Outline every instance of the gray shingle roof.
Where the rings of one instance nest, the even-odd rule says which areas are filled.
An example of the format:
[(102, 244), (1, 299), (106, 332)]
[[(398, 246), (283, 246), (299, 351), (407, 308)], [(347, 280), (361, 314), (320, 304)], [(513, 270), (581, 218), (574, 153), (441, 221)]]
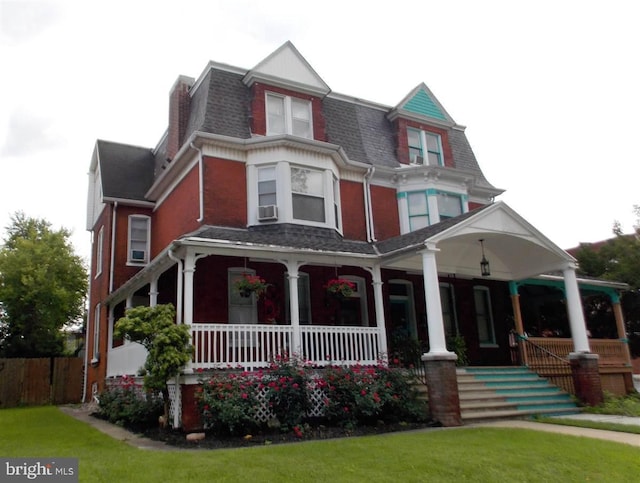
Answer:
[(98, 140), (97, 146), (102, 182), (103, 197), (110, 198), (137, 200), (145, 200), (145, 194), (153, 182), (155, 157), (152, 150), (145, 148), (106, 141)]
[(394, 167), (399, 165), (396, 159), (393, 141), (393, 133), (391, 124), (388, 120), (384, 111), (328, 97), (324, 99), (323, 104), (328, 141), (341, 146), (347, 154), (349, 159), (369, 164)]
[(313, 250), (362, 254), (375, 254), (373, 246), (365, 242), (353, 240), (345, 240), (332, 229), (290, 224), (273, 224), (252, 227), (245, 229), (235, 229), (213, 226), (208, 226), (189, 235), (202, 238), (217, 240), (236, 241), (253, 244)]
[(413, 232), (401, 235), (379, 242), (373, 243), (355, 240), (345, 240), (332, 229), (290, 224), (277, 224), (254, 226), (247, 229), (236, 229), (213, 226), (206, 226), (196, 232), (185, 236), (216, 240), (235, 241), (259, 245), (342, 253), (370, 255), (381, 254), (383, 255), (405, 249), (410, 250), (419, 247), (429, 238), (462, 222), (491, 205), (487, 205), (461, 215)]

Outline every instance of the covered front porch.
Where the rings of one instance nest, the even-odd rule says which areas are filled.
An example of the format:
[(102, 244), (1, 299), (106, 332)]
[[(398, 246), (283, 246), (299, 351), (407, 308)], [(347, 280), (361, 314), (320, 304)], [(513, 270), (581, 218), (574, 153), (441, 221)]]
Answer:
[[(110, 296), (110, 329), (127, 307), (140, 304), (174, 303), (177, 310), (177, 323), (191, 326), (194, 356), (184, 372), (185, 376), (203, 370), (238, 368), (250, 370), (268, 366), (277, 355), (296, 355), (315, 366), (330, 364), (365, 365), (386, 362), (394, 351), (392, 338), (398, 328), (418, 343), (426, 365), (454, 367), (456, 355), (447, 348), (447, 336), (462, 336), (468, 345), (472, 363), (514, 363), (510, 334), (526, 337), (520, 307), (520, 295), (511, 288), (520, 281), (533, 279), (547, 272), (556, 272), (564, 291), (570, 331), (569, 354), (598, 362), (587, 333), (573, 258), (544, 237), (504, 203), (497, 203), (383, 242), (347, 241), (315, 231), (312, 238), (296, 227), (296, 238), (277, 232), (210, 228), (176, 241), (152, 263)], [(122, 341), (111, 341), (108, 360), (108, 376), (136, 373), (144, 360), (143, 348)], [(263, 297), (243, 297), (233, 289), (234, 281), (245, 274), (259, 275), (271, 286)], [(353, 295), (338, 301), (328, 295), (325, 284), (332, 278), (346, 278), (356, 285)], [(455, 371), (436, 369), (436, 377), (455, 380)], [(490, 263), (488, 272), (481, 273), (480, 261), (484, 258)]]

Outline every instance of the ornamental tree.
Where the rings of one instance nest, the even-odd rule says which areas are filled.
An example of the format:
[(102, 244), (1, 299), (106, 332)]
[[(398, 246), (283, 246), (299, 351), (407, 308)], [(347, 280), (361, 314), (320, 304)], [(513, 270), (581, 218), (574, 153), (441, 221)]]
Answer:
[(87, 283), (87, 272), (81, 258), (75, 254), (69, 239), (71, 232), (63, 228), (58, 230), (52, 229), (51, 224), (43, 219), (30, 218), (19, 212), (12, 216), (12, 224), (6, 228), (7, 235), (0, 250), (0, 357), (48, 357), (64, 355), (64, 336), (60, 329), (82, 321)]
[(114, 335), (139, 343), (147, 349), (148, 353), (144, 367), (144, 387), (149, 390), (161, 391), (164, 403), (164, 422), (168, 421), (169, 411), (169, 393), (167, 383), (169, 379), (177, 376), (181, 370), (191, 359), (192, 353), (189, 328), (185, 325), (176, 325), (175, 320), (175, 308), (171, 303), (152, 307), (141, 306), (128, 309), (125, 316), (118, 320), (114, 329)]

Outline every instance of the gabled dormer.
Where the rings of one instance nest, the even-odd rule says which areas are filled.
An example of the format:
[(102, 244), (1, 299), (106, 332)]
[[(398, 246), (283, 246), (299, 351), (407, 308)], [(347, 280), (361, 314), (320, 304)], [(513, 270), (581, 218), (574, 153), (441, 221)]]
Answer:
[(250, 123), (252, 135), (274, 136), (279, 135), (291, 135), (304, 138), (326, 141), (324, 118), (322, 114), (322, 99), (331, 91), (327, 85), (292, 44), (288, 41), (243, 76), (243, 83), (251, 89), (251, 116)]
[(449, 132), (456, 124), (444, 108), (426, 85), (422, 83), (416, 87), (388, 114), (388, 118), (394, 125), (397, 138), (397, 159), (402, 164), (455, 167), (449, 136)]

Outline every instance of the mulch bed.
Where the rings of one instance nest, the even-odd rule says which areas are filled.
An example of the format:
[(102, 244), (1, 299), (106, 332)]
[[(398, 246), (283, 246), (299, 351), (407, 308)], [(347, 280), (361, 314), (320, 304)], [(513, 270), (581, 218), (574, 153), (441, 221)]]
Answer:
[(371, 426), (364, 426), (351, 429), (336, 427), (328, 427), (320, 425), (305, 429), (302, 437), (296, 436), (293, 432), (283, 433), (278, 431), (256, 432), (249, 435), (239, 436), (216, 435), (207, 431), (205, 438), (199, 441), (187, 441), (187, 434), (183, 431), (157, 428), (147, 429), (141, 432), (144, 436), (157, 441), (161, 441), (177, 448), (186, 448), (215, 449), (249, 447), (317, 440), (324, 440), (340, 438), (382, 434), (396, 432), (438, 427), (440, 423), (430, 422), (423, 423), (388, 423)]

